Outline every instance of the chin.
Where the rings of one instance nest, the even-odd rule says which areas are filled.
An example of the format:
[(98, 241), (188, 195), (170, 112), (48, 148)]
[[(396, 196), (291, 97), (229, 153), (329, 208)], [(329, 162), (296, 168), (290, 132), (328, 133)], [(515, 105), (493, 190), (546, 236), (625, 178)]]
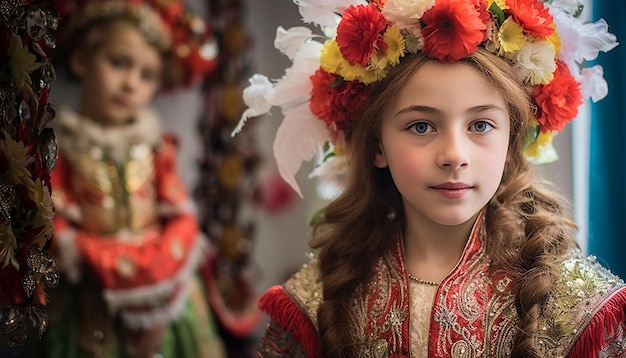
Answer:
[(465, 212), (446, 212), (432, 219), (440, 225), (447, 226), (455, 226), (462, 225), (474, 220), (479, 211)]

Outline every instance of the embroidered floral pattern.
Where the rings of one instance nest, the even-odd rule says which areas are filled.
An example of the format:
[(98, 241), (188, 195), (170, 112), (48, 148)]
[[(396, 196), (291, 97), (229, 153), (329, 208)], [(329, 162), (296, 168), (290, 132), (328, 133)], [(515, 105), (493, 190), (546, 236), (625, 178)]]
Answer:
[[(513, 279), (505, 272), (492, 272), (488, 275), (490, 258), (486, 255), (482, 242), (487, 235), (480, 219), (477, 223), (458, 265), (454, 272), (439, 285), (432, 310), (432, 318), (435, 324), (430, 324), (429, 354), (438, 357), (505, 357), (510, 355), (518, 318), (512, 293)], [(567, 355), (582, 332), (607, 298), (619, 290), (626, 289), (626, 284), (596, 262), (593, 257), (584, 258), (579, 251), (574, 251), (562, 264), (563, 270), (540, 319), (540, 330), (536, 338), (541, 357), (561, 357)], [(401, 240), (397, 240), (399, 244), (378, 262), (373, 279), (364, 291), (361, 287), (353, 304), (352, 321), (347, 327), (352, 327), (354, 336), (363, 343), (360, 356), (364, 357), (397, 356), (408, 355), (410, 342), (406, 340), (410, 327), (408, 287)], [(317, 309), (322, 301), (322, 289), (316, 262), (312, 261), (284, 285), (286, 289), (316, 324)], [(622, 357), (626, 351), (626, 336), (624, 327), (618, 327), (606, 340), (608, 344), (599, 356), (608, 357)], [(382, 356), (381, 349), (386, 349)]]

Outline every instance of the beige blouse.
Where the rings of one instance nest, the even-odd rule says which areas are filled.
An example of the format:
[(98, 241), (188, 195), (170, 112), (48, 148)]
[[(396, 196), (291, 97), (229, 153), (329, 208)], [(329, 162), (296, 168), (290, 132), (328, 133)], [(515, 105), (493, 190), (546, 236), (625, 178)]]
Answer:
[(435, 286), (419, 283), (409, 279), (410, 315), (411, 319), (410, 326), (410, 345), (411, 357), (416, 358), (424, 358), (428, 357), (428, 340), (429, 326), (432, 306), (437, 289), (437, 286)]

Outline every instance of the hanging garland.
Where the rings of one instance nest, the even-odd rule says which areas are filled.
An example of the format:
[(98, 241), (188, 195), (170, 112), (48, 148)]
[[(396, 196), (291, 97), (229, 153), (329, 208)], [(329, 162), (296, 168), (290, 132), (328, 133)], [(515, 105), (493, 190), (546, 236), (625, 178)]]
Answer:
[(55, 287), (60, 279), (54, 261), (47, 252), (53, 229), (52, 219), (54, 215), (50, 189), (50, 172), (54, 168), (57, 156), (57, 147), (53, 130), (46, 126), (55, 118), (55, 112), (48, 102), (50, 87), (55, 78), (55, 71), (45, 51), (56, 47), (53, 32), (57, 27), (59, 19), (54, 10), (54, 1), (16, 0), (2, 0), (0, 7), (0, 332), (9, 346), (20, 346), (26, 341), (29, 322), (39, 335), (43, 334), (47, 326), (46, 300), (45, 289)]
[(248, 61), (249, 37), (243, 26), (243, 6), (240, 0), (210, 1), (210, 18), (219, 47), (218, 68), (204, 83), (203, 91), (205, 108), (199, 122), (200, 132), (204, 148), (204, 156), (200, 164), (201, 181), (195, 192), (199, 209), (201, 227), (217, 249), (212, 261), (205, 268), (205, 276), (215, 284), (209, 286), (211, 305), (220, 325), (229, 353), (239, 355), (249, 343), (255, 345), (250, 336), (257, 328), (261, 315), (257, 307), (257, 299), (250, 281), (251, 258), (255, 225), (252, 220), (241, 218), (242, 207), (246, 201), (251, 199), (256, 186), (254, 175), (258, 164), (258, 156), (252, 135), (241, 136), (233, 140), (229, 135), (243, 112), (241, 97), (242, 86), (248, 75)]

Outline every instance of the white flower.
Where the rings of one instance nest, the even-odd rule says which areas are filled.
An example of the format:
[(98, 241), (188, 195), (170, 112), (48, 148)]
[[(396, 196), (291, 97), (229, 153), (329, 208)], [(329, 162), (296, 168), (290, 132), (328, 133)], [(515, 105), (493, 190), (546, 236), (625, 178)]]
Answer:
[(309, 174), (309, 178), (319, 177), (319, 181), (318, 192), (321, 197), (327, 200), (332, 200), (343, 191), (345, 184), (345, 177), (347, 173), (347, 169), (348, 163), (346, 155), (336, 155), (323, 161)]
[(513, 55), (513, 59), (516, 64), (515, 66), (524, 77), (527, 80), (533, 85), (549, 83), (553, 78), (553, 73), (556, 69), (555, 54), (555, 50), (553, 45), (546, 41), (537, 41), (535, 42), (529, 42)]
[(585, 23), (581, 20), (570, 16), (566, 13), (557, 9), (551, 9), (561, 42), (561, 47), (558, 58), (570, 64), (573, 61), (581, 65), (586, 59), (587, 61), (596, 59), (600, 51), (606, 52), (612, 49), (618, 45), (615, 35), (608, 32), (608, 25), (603, 18), (594, 23)]
[(331, 27), (333, 28), (337, 26), (337, 13), (341, 13), (351, 5), (367, 5), (367, 0), (294, 0), (294, 3), (299, 6), (299, 11), (302, 17), (303, 22), (318, 24), (324, 27)]
[(273, 91), (267, 97), (269, 102), (275, 106), (290, 106), (297, 105), (309, 99), (312, 88), (312, 84), (309, 78), (320, 68), (320, 55), (322, 47), (321, 43), (314, 41), (306, 41), (298, 50), (293, 59), (293, 63), (291, 67), (285, 70), (285, 74), (276, 84)]
[(249, 107), (244, 111), (238, 124), (232, 132), (231, 135), (233, 136), (240, 132), (248, 118), (259, 116), (269, 112), (271, 110), (272, 106), (267, 99), (267, 97), (271, 92), (273, 88), (273, 85), (265, 75), (255, 74), (249, 79), (250, 85), (244, 89), (243, 94), (244, 103)]
[(402, 29), (410, 27), (419, 27), (419, 20), (427, 10), (435, 5), (435, 0), (387, 0), (383, 9), (382, 10), (382, 14), (388, 21), (393, 23)]
[(578, 9), (581, 4), (579, 0), (553, 0), (545, 5), (549, 6), (550, 8), (554, 8), (559, 9), (566, 12), (570, 14), (574, 14), (578, 12)]
[(603, 99), (608, 93), (608, 85), (603, 76), (603, 68), (599, 64), (591, 67), (583, 69), (580, 75), (577, 79), (581, 84), (581, 91), (584, 99), (589, 98), (595, 103)]
[(407, 27), (401, 30), (401, 32), (405, 40), (405, 51), (408, 53), (416, 53), (422, 49), (424, 45), (424, 40), (423, 36), (421, 32), (421, 27), (418, 23), (415, 27)]

